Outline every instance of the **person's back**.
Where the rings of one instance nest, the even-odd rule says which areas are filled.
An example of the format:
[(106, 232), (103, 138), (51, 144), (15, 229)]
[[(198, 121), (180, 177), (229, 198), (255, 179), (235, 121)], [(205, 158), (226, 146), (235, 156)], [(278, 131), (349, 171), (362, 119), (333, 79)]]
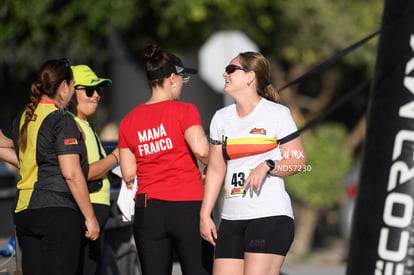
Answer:
[(197, 161), (207, 164), (208, 154), (208, 143), (202, 127), (199, 112), (193, 104), (178, 102), (182, 87), (189, 79), (188, 73), (196, 73), (193, 69), (185, 68), (177, 57), (161, 50), (156, 44), (147, 44), (144, 56), (148, 80), (152, 93), (151, 98), (144, 104), (139, 105), (122, 119), (119, 131), (119, 141), (121, 172), (126, 182), (130, 182), (137, 178), (138, 188), (135, 201), (134, 234), (143, 274), (171, 274), (173, 251), (176, 251), (184, 274), (211, 274), (213, 254), (213, 247), (201, 239), (199, 232), (199, 213), (203, 191), (203, 184)]
[[(20, 175), (20, 179), (17, 183), (17, 188), (19, 191), (19, 199), (15, 211), (16, 213), (28, 209), (36, 209), (46, 207), (69, 207), (77, 211), (78, 207), (73, 199), (69, 188), (60, 170), (58, 158), (59, 154), (77, 152), (74, 150), (82, 150), (81, 165), (85, 174), (89, 168), (86, 161), (86, 153), (81, 135), (69, 114), (52, 102), (41, 100), (35, 109), (36, 119), (31, 122), (27, 128), (28, 147), (24, 151), (20, 149), (19, 156), (21, 162), (19, 171)], [(67, 141), (68, 145), (63, 144), (58, 145), (60, 139), (64, 139), (64, 134), (68, 134), (70, 125), (72, 126), (71, 133), (73, 137), (73, 142), (78, 144), (69, 145), (71, 141)], [(61, 132), (62, 127), (67, 129)], [(57, 135), (60, 130), (62, 135)], [(21, 119), (25, 118), (23, 113)]]
[(136, 148), (135, 155), (137, 162), (137, 173), (139, 184), (139, 193), (148, 193), (148, 199), (152, 198), (156, 199), (176, 201), (183, 200), (202, 200), (203, 185), (196, 158), (188, 146), (185, 140), (184, 133), (186, 129), (192, 126), (201, 124), (200, 116), (195, 106), (191, 104), (170, 100), (160, 102), (151, 104), (142, 104), (138, 106), (129, 114), (125, 118), (122, 123), (125, 128), (129, 131), (126, 141), (130, 148)]

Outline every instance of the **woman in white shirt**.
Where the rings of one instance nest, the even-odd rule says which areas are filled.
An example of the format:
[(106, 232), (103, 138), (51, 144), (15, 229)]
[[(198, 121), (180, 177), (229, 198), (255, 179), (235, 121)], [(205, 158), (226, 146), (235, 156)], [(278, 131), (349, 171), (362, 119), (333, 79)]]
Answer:
[[(283, 177), (298, 173), (306, 163), (306, 155), (295, 124), (288, 108), (278, 103), (279, 97), (270, 82), (270, 64), (261, 54), (253, 52), (244, 52), (235, 57), (227, 67), (223, 76), (225, 80), (224, 92), (233, 97), (236, 103), (218, 110), (212, 119), (210, 126), (210, 153), (202, 206), (200, 213), (200, 235), (215, 246), (214, 275), (227, 274), (278, 274), (294, 237), (294, 218), (289, 196), (285, 189)], [(225, 196), (219, 232), (217, 233), (215, 225), (211, 217), (212, 210), (224, 182)]]

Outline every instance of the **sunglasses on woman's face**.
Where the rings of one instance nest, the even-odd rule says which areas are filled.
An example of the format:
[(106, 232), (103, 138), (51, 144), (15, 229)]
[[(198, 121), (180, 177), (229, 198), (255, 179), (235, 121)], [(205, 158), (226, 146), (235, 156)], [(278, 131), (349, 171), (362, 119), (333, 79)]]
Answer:
[(183, 84), (187, 84), (188, 83), (190, 79), (190, 75), (186, 74), (181, 74), (183, 80)]
[(226, 65), (225, 72), (228, 74), (230, 74), (236, 71), (237, 70), (242, 70), (246, 72), (250, 71), (248, 69), (235, 65), (231, 64), (227, 66)]
[(102, 96), (102, 88), (100, 87), (77, 87), (74, 89), (79, 90), (85, 90), (85, 94), (89, 97), (92, 97), (93, 96), (95, 91), (97, 92), (99, 96)]

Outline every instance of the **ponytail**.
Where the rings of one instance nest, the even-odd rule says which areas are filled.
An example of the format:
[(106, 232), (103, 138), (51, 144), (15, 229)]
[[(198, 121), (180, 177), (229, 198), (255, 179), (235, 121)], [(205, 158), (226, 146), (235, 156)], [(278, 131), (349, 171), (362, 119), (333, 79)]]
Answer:
[(272, 84), (268, 83), (263, 89), (258, 91), (261, 96), (267, 99), (276, 103), (280, 103), (281, 102), (279, 93), (276, 90), (273, 86)]
[(35, 114), (35, 110), (39, 103), (43, 95), (47, 95), (48, 97), (53, 98), (56, 96), (58, 88), (62, 81), (65, 80), (69, 83), (73, 78), (72, 69), (71, 71), (70, 65), (66, 58), (58, 60), (50, 60), (45, 62), (42, 66), (38, 74), (37, 80), (32, 83), (31, 88), (30, 102), (25, 106), (24, 119), (24, 123), (19, 133), (18, 142), (19, 148), (23, 151), (25, 151), (27, 146), (27, 130), (29, 122), (32, 121)]

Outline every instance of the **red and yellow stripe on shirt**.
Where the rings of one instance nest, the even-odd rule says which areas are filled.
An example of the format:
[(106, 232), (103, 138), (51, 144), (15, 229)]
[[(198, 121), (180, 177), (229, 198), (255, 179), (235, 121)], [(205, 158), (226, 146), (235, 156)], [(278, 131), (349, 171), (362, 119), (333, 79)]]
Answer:
[(234, 159), (246, 157), (263, 153), (277, 148), (278, 143), (276, 138), (260, 137), (249, 137), (245, 138), (227, 139), (223, 146), (223, 152), (227, 159)]

